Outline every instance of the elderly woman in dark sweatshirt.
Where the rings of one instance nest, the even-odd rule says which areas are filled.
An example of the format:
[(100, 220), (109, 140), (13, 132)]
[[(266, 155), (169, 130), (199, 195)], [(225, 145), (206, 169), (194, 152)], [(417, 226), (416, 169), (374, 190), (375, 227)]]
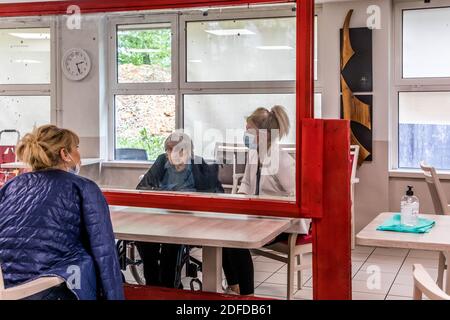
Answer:
[[(157, 190), (187, 192), (199, 192), (216, 193), (224, 191), (221, 184), (218, 179), (218, 169), (217, 165), (208, 165), (203, 158), (194, 155), (192, 142), (189, 136), (183, 133), (175, 132), (170, 135), (166, 140), (164, 145), (165, 149), (165, 153), (160, 155), (137, 186), (138, 190)], [(174, 287), (177, 257), (179, 251), (182, 246), (171, 244), (147, 243), (138, 242), (137, 246), (144, 264), (144, 275), (147, 285), (151, 285), (169, 287)]]

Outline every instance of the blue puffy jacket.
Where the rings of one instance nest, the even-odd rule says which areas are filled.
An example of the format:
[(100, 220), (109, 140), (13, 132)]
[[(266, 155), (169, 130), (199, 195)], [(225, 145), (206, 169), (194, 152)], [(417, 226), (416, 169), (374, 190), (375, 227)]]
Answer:
[(66, 280), (69, 288), (81, 299), (94, 299), (101, 298), (114, 300), (124, 298), (122, 280), (108, 206), (102, 192), (95, 183), (89, 180), (61, 170), (47, 170), (23, 174), (8, 182), (0, 191), (0, 263), (7, 288), (45, 276), (58, 276)]

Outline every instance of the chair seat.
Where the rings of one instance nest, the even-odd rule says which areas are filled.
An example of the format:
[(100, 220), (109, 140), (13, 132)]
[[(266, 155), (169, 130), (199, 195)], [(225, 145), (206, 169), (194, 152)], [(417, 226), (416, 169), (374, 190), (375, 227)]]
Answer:
[[(296, 245), (301, 245), (308, 244), (312, 243), (313, 239), (312, 234), (308, 234), (306, 235), (302, 234), (297, 236)], [(288, 240), (284, 240), (286, 241), (283, 241), (281, 242), (287, 245), (288, 244)]]

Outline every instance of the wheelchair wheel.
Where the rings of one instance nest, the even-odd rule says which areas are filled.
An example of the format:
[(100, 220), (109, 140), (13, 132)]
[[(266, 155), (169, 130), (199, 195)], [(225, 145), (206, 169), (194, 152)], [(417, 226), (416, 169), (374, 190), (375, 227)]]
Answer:
[(143, 263), (136, 246), (135, 243), (132, 242), (128, 244), (127, 249), (127, 255), (131, 261), (130, 265), (129, 263), (131, 273), (136, 282), (140, 285), (145, 285), (145, 279), (144, 274)]

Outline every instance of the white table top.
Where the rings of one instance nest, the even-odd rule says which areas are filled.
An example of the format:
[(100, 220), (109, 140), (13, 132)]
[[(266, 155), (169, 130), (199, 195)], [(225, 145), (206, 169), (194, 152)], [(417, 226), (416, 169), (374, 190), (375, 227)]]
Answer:
[(375, 229), (394, 214), (393, 212), (386, 212), (379, 215), (356, 236), (356, 243), (359, 245), (375, 246), (380, 247), (401, 248), (422, 250), (443, 251), (450, 252), (450, 216), (422, 214), (421, 217), (433, 220), (436, 222), (434, 227), (429, 232), (424, 234), (404, 233), (400, 232), (378, 231)]
[(158, 209), (123, 207), (111, 206), (110, 209), (114, 232), (117, 239), (135, 241), (180, 244), (215, 247), (245, 248), (253, 249), (262, 247), (290, 227), (292, 223), (290, 219), (265, 218), (237, 215), (214, 213), (188, 212)]
[[(8, 163), (0, 164), (0, 168), (5, 169), (26, 169), (28, 168), (26, 164), (22, 162), (14, 162), (12, 163)], [(81, 159), (81, 166), (86, 166), (94, 164), (97, 164), (101, 162), (101, 159), (93, 158), (83, 158), (85, 159)]]

